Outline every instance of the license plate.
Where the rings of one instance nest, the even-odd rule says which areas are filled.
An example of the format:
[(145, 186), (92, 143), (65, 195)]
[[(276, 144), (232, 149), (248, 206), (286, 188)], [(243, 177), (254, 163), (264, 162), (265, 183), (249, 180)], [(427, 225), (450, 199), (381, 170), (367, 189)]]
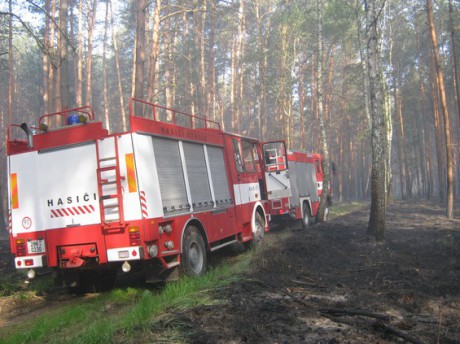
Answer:
[(45, 241), (43, 240), (32, 240), (27, 242), (28, 246), (28, 252), (31, 253), (42, 253), (46, 251), (45, 248)]

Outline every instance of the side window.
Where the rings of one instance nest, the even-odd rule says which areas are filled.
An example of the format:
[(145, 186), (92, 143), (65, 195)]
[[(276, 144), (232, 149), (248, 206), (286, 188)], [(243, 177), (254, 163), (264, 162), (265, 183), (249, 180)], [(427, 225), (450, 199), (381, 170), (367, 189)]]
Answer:
[(234, 159), (235, 157), (236, 167), (238, 172), (242, 172), (244, 171), (242, 157), (241, 159), (241, 154), (238, 140), (233, 139), (232, 143), (233, 145)]
[(254, 160), (256, 167), (257, 172), (260, 172), (261, 170), (260, 161), (258, 152), (257, 147), (254, 143), (252, 146), (253, 152)]
[(263, 145), (263, 150), (265, 166), (267, 170), (271, 172), (278, 171), (283, 171), (287, 169), (287, 164), (286, 151), (284, 142), (270, 142)]
[(253, 155), (253, 146), (250, 142), (246, 141), (242, 141), (242, 146), (244, 161), (244, 167), (246, 172), (255, 172), (255, 167)]
[(317, 173), (320, 173), (318, 174), (322, 173), (322, 169), (320, 163), (320, 161), (318, 160), (314, 161), (316, 162), (316, 167)]

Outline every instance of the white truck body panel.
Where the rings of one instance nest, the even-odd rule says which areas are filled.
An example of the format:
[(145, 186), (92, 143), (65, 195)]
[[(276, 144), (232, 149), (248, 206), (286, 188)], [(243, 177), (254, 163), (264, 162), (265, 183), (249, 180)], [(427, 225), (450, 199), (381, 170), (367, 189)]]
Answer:
[[(164, 216), (161, 195), (159, 179), (158, 180), (157, 166), (158, 162), (155, 162), (154, 152), (152, 142), (152, 137), (148, 135), (134, 134), (132, 135), (136, 165), (136, 171), (139, 190), (145, 199), (145, 205), (143, 202), (144, 217), (149, 218), (156, 218)], [(135, 215), (132, 211), (125, 215), (128, 219)]]
[[(11, 207), (13, 235), (21, 233), (81, 225), (100, 223), (96, 169), (97, 162), (95, 144), (85, 144), (76, 146), (40, 152), (32, 152), (9, 157), (9, 175), (16, 173), (17, 178), (18, 208)], [(8, 187), (11, 193), (11, 186)]]

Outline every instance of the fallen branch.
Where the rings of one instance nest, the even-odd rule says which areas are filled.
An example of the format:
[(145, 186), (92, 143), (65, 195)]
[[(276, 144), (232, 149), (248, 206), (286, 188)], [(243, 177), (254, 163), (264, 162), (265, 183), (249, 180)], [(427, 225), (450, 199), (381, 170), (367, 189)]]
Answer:
[(325, 288), (325, 286), (324, 285), (320, 285), (314, 282), (315, 281), (310, 282), (306, 282), (304, 281), (291, 279), (290, 281), (293, 283), (306, 286), (311, 287)]
[(374, 328), (378, 329), (382, 329), (398, 337), (403, 339), (408, 342), (414, 344), (423, 344), (425, 343), (417, 338), (413, 337), (406, 333), (380, 321), (376, 321), (374, 325)]
[(330, 314), (341, 314), (353, 316), (364, 316), (387, 321), (391, 320), (391, 317), (385, 314), (377, 313), (361, 310), (351, 310), (336, 308), (326, 308), (324, 309), (320, 309), (320, 312)]

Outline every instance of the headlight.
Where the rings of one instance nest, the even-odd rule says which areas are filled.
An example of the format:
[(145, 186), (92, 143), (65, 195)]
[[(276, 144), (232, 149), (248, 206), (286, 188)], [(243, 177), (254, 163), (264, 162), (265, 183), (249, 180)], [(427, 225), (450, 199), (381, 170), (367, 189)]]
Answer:
[(148, 253), (151, 257), (156, 257), (158, 253), (158, 246), (154, 244), (152, 245), (150, 245), (147, 247)]

